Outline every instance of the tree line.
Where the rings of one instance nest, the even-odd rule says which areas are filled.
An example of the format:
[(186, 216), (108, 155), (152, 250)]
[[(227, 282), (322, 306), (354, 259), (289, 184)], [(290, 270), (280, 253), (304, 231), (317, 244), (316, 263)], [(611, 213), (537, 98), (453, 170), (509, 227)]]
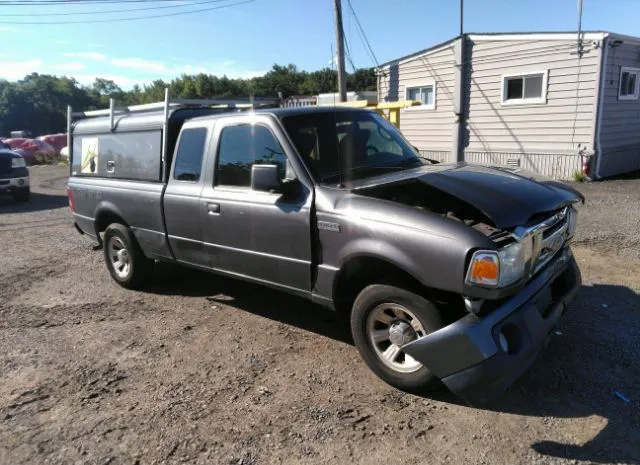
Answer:
[[(89, 86), (83, 86), (73, 78), (33, 73), (16, 82), (0, 80), (0, 136), (8, 136), (11, 130), (27, 130), (36, 135), (66, 132), (66, 109), (68, 104), (78, 111), (109, 107), (109, 98), (115, 98), (119, 104), (130, 105), (162, 101), (164, 97), (164, 89), (168, 86), (171, 96), (182, 98), (245, 97), (288, 97), (298, 95), (315, 95), (319, 93), (333, 92), (337, 90), (337, 72), (328, 68), (310, 72), (299, 70), (293, 63), (285, 66), (275, 64), (265, 75), (248, 79), (234, 79), (207, 74), (183, 75), (170, 81), (156, 80), (142, 86), (136, 85), (130, 90), (123, 90), (114, 81), (98, 78)], [(377, 89), (374, 69), (358, 69), (347, 77), (347, 89), (360, 91)]]

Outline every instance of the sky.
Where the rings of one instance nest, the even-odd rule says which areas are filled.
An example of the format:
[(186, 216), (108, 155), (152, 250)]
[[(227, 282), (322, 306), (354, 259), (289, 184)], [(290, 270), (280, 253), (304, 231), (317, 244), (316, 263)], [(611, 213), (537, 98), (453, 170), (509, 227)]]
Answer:
[[(97, 77), (111, 79), (125, 89), (157, 79), (169, 80), (182, 74), (207, 73), (247, 78), (263, 74), (275, 63), (282, 64), (294, 63), (301, 69), (310, 71), (330, 66), (335, 40), (332, 0), (220, 0), (156, 1), (144, 0), (128, 3), (43, 6), (17, 6), (7, 4), (26, 1), (0, 1), (0, 79), (17, 80), (32, 72), (71, 76), (87, 86)], [(459, 31), (459, 0), (350, 0), (379, 63), (421, 50), (457, 35)], [(465, 0), (464, 30), (470, 32), (559, 31), (577, 30), (577, 0)], [(640, 36), (640, 0), (584, 0), (583, 29), (608, 31)], [(355, 67), (373, 67), (376, 63), (367, 53), (347, 1), (342, 0), (344, 32)], [(31, 22), (55, 22), (76, 20), (76, 24), (24, 24)], [(159, 9), (111, 13), (106, 10), (128, 10), (163, 6)], [(123, 22), (122, 18), (157, 16), (170, 16)], [(188, 15), (181, 12), (212, 8), (219, 8)], [(116, 22), (101, 22), (115, 18)], [(75, 16), (70, 13), (88, 13)]]

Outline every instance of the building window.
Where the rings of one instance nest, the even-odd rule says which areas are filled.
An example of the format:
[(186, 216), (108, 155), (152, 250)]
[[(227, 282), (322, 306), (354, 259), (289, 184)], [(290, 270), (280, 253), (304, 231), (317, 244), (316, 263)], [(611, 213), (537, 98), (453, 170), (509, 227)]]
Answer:
[(251, 169), (254, 164), (271, 164), (279, 166), (280, 179), (284, 179), (286, 175), (286, 156), (278, 140), (266, 126), (244, 124), (224, 128), (221, 134), (218, 152), (216, 181), (216, 185), (250, 188), (251, 182)]
[(206, 140), (207, 132), (207, 128), (189, 128), (183, 130), (180, 139), (176, 156), (174, 171), (174, 179), (181, 181), (185, 181), (196, 182), (200, 179), (204, 149)]
[(408, 100), (418, 101), (422, 102), (422, 105), (407, 108), (410, 109), (435, 109), (436, 99), (436, 88), (435, 83), (430, 83), (408, 87), (407, 86), (405, 93), (405, 99)]
[(638, 99), (639, 91), (640, 69), (623, 67), (621, 69), (618, 98), (620, 100), (634, 100)]
[(502, 76), (502, 105), (517, 104), (542, 104), (546, 103), (547, 84), (548, 71), (542, 71), (540, 72), (532, 72), (524, 74), (510, 75), (506, 75)]

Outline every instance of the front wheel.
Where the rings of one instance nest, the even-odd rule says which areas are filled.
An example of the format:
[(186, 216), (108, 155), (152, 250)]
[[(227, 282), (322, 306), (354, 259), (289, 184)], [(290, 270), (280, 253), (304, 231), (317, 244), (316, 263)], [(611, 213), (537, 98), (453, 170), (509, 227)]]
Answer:
[(356, 345), (363, 359), (374, 373), (387, 383), (402, 390), (410, 392), (420, 392), (438, 387), (438, 380), (426, 367), (402, 350), (402, 346), (439, 329), (444, 326), (440, 313), (434, 305), (422, 296), (394, 286), (377, 284), (366, 287), (356, 298), (351, 315), (351, 330)]
[(114, 223), (106, 228), (104, 235), (104, 254), (106, 263), (111, 275), (116, 282), (125, 288), (134, 289), (139, 289), (148, 281), (153, 272), (153, 261), (145, 257), (130, 229), (122, 224)]

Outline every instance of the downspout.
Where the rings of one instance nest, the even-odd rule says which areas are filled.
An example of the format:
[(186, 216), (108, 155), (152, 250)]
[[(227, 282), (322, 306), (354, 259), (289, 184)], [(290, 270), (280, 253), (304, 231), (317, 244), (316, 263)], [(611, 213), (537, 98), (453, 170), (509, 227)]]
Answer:
[(465, 76), (468, 65), (465, 59), (465, 53), (467, 38), (466, 34), (462, 34), (454, 44), (454, 89), (453, 102), (454, 121), (452, 135), (452, 153), (453, 161), (464, 161), (464, 156), (465, 113), (464, 108), (464, 90)]
[(67, 105), (67, 145), (69, 168), (69, 172), (70, 176), (72, 175), (73, 163), (72, 139), (72, 123), (73, 113), (71, 105)]
[(602, 118), (604, 103), (604, 97), (606, 82), (606, 77), (608, 49), (608, 44), (607, 40), (609, 36), (606, 33), (602, 41), (602, 48), (599, 78), (599, 87), (596, 100), (597, 110), (594, 147), (596, 148), (596, 154), (594, 179), (600, 179), (600, 163), (603, 155), (601, 143), (601, 132)]

